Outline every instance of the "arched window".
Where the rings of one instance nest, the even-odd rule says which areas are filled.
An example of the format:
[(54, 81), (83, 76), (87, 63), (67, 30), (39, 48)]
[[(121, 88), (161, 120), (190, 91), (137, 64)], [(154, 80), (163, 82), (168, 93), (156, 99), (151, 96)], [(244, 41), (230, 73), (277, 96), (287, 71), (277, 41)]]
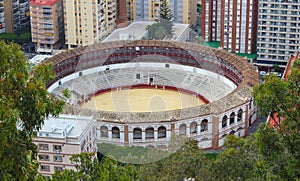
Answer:
[(166, 128), (163, 126), (162, 126), (158, 128), (158, 138), (166, 138)]
[(230, 125), (233, 124), (234, 124), (235, 117), (235, 113), (233, 111), (230, 115)]
[(107, 138), (108, 136), (108, 128), (105, 126), (101, 126), (100, 129), (101, 137), (103, 137)]
[(233, 134), (231, 135), (235, 134), (235, 132), (233, 129), (229, 134)]
[(243, 112), (241, 108), (238, 112), (237, 118), (237, 122), (241, 121), (242, 119)]
[(186, 135), (186, 124), (181, 124), (179, 128), (179, 135)]
[(133, 131), (133, 139), (142, 139), (142, 129), (138, 128), (134, 128)]
[(118, 127), (113, 127), (112, 130), (112, 138), (120, 138), (120, 131)]
[(150, 127), (148, 127), (147, 129), (146, 127), (145, 133), (146, 131), (145, 135), (146, 133), (146, 139), (154, 139), (154, 128)]
[(227, 126), (227, 119), (228, 119), (226, 115), (225, 115), (222, 120), (222, 128), (228, 127)]
[(197, 123), (196, 122), (192, 122), (190, 125), (190, 134), (198, 133), (197, 132)]
[(209, 120), (205, 119), (201, 122), (201, 132), (207, 131), (208, 129), (208, 121)]

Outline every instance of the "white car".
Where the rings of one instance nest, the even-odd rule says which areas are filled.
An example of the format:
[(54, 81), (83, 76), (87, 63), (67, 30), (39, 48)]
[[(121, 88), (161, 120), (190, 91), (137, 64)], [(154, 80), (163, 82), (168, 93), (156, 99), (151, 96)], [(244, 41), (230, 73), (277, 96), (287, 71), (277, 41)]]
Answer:
[(265, 71), (260, 71), (260, 74), (261, 76), (268, 75), (270, 74)]

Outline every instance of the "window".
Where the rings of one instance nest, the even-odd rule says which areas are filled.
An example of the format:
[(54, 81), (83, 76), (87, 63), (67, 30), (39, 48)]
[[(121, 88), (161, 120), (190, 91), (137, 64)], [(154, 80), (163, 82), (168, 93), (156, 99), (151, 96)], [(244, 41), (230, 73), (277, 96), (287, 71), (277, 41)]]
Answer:
[(179, 135), (186, 135), (186, 124), (181, 124), (179, 128)]
[(108, 128), (106, 126), (102, 126), (100, 127), (101, 137), (106, 137), (107, 139), (108, 135)]
[(158, 128), (158, 138), (166, 138), (166, 128), (163, 126), (162, 126)]
[(222, 120), (222, 128), (225, 128), (227, 125), (227, 116), (225, 115)]
[(61, 151), (62, 147), (61, 149), (61, 145), (54, 145), (54, 151)]
[(118, 127), (113, 127), (112, 130), (112, 138), (120, 138), (120, 131)]
[(46, 165), (41, 165), (41, 171), (45, 171), (49, 172), (50, 170), (50, 166)]
[(197, 132), (197, 123), (196, 122), (192, 122), (190, 125), (190, 134), (198, 133)]
[(39, 160), (45, 161), (49, 161), (49, 155), (39, 155)]
[(230, 115), (230, 125), (234, 124), (235, 118), (235, 113), (233, 111)]
[(201, 122), (201, 132), (207, 131), (208, 130), (208, 126), (206, 125), (208, 125), (208, 121), (209, 120), (205, 119)]
[(238, 122), (242, 120), (242, 116), (243, 112), (241, 108), (238, 112), (237, 119)]
[(48, 144), (39, 144), (39, 149), (42, 150), (49, 150)]
[(54, 161), (58, 162), (62, 162), (62, 156), (54, 156)]
[(63, 167), (60, 167), (56, 166), (55, 165), (54, 170), (61, 171), (63, 170)]
[(142, 130), (139, 128), (134, 128), (133, 133), (133, 139), (142, 139)]
[(146, 134), (146, 139), (154, 139), (154, 128), (150, 127), (145, 130)]

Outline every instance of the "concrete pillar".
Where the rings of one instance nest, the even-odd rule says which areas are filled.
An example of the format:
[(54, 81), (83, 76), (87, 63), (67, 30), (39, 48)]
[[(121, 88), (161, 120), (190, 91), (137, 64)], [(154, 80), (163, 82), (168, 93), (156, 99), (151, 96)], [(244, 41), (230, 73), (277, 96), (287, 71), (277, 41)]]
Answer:
[(201, 124), (197, 124), (197, 135), (200, 135), (201, 131)]
[(142, 132), (142, 142), (145, 142), (146, 138), (146, 135), (144, 129)]
[(219, 123), (220, 121), (218, 116), (213, 116), (212, 119), (212, 148), (214, 149), (218, 149), (219, 147)]
[(187, 137), (190, 137), (190, 127), (188, 126), (187, 125), (186, 132)]
[(249, 113), (248, 106), (249, 106), (247, 103), (245, 110), (246, 108), (245, 112), (246, 116), (245, 114), (245, 136), (249, 135), (248, 134), (249, 122)]
[(166, 130), (166, 139), (167, 141), (171, 140), (171, 130)]
[(128, 125), (124, 126), (124, 143), (127, 144), (128, 144)]
[(154, 130), (154, 141), (158, 141), (158, 130)]
[(112, 141), (112, 130), (110, 130), (112, 129), (108, 130), (108, 140), (111, 141)]

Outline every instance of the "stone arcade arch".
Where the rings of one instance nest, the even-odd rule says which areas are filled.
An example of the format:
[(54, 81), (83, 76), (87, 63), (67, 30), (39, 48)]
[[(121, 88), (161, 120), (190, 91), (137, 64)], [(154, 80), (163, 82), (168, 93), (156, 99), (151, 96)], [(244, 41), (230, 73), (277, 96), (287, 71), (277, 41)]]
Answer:
[(120, 140), (120, 129), (119, 128), (115, 126), (115, 127), (112, 128), (112, 138), (119, 138)]
[(197, 123), (195, 121), (191, 123), (190, 126), (190, 134), (194, 134), (197, 133)]
[(154, 128), (153, 127), (149, 127), (147, 128), (146, 128), (145, 132), (146, 136), (146, 140), (149, 139), (154, 139)]
[(224, 115), (222, 119), (222, 128), (223, 128), (227, 127), (227, 118), (228, 120), (227, 115)]
[(208, 121), (209, 120), (205, 119), (203, 121), (202, 119), (201, 126), (201, 132), (208, 131)]
[(108, 127), (106, 126), (101, 126), (100, 129), (100, 137), (104, 138), (108, 138)]
[(243, 110), (241, 108), (238, 112), (237, 118), (237, 122), (241, 121), (242, 119), (243, 114)]
[(186, 135), (186, 124), (181, 124), (179, 128), (179, 135)]
[(142, 139), (142, 129), (140, 128), (134, 128), (133, 131), (133, 139), (136, 139), (134, 140), (138, 139)]
[(166, 128), (164, 126), (160, 126), (158, 129), (158, 138), (166, 138)]
[(230, 124), (229, 122), (230, 125), (234, 124), (235, 120), (235, 112), (232, 112), (230, 115)]

